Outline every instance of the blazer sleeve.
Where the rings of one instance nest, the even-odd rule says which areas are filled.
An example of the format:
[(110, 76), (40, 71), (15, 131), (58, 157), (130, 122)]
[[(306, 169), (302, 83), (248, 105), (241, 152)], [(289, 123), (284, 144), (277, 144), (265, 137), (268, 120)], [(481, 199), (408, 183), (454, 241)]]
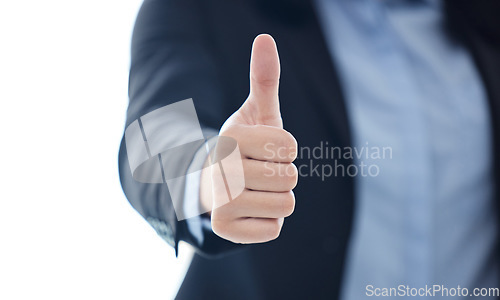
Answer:
[[(189, 0), (145, 0), (139, 12), (132, 36), (131, 61), (129, 79), (129, 102), (125, 128), (140, 117), (156, 109), (181, 100), (192, 98), (205, 136), (214, 136), (227, 116), (222, 115), (220, 108), (223, 104), (224, 94), (217, 71), (208, 23), (204, 20), (203, 1)], [(133, 179), (128, 162), (124, 137), (121, 143), (119, 154), (119, 169), (121, 184), (128, 201), (152, 226), (160, 236), (178, 251), (178, 243), (182, 240), (194, 246), (198, 253), (207, 256), (217, 256), (244, 246), (217, 237), (207, 226), (203, 226), (203, 243), (199, 244), (187, 228), (186, 220), (177, 220), (170, 195), (166, 184), (155, 184), (141, 183)], [(168, 167), (186, 170), (193, 158), (194, 153), (187, 153), (178, 161), (178, 165)]]

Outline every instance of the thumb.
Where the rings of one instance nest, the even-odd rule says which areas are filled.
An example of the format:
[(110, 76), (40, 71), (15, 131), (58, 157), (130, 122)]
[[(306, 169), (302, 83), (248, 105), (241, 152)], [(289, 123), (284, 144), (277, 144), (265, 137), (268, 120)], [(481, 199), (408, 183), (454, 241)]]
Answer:
[(250, 119), (258, 124), (271, 126), (282, 127), (282, 123), (279, 105), (278, 93), (280, 73), (280, 65), (278, 53), (275, 41), (269, 34), (261, 34), (255, 38), (253, 43), (250, 66), (250, 93), (248, 98), (243, 107), (247, 106), (245, 112), (251, 114)]

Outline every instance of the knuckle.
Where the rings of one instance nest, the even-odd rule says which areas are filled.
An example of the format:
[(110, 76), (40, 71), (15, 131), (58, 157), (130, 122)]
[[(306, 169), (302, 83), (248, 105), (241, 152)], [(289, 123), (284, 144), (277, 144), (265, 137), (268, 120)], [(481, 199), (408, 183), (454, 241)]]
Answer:
[(290, 133), (283, 129), (280, 130), (279, 139), (279, 145), (288, 149), (289, 149), (294, 146), (294, 139), (292, 135)]
[(252, 80), (256, 83), (263, 86), (273, 87), (277, 85), (279, 82), (280, 81), (274, 78), (262, 78), (254, 76), (252, 76), (251, 79)]
[(295, 207), (295, 198), (293, 194), (294, 193), (287, 193), (283, 200), (282, 201), (282, 206), (283, 212), (286, 217), (291, 215), (294, 211)]
[(297, 155), (297, 148), (298, 148), (296, 139), (294, 138), (292, 134), (285, 130), (281, 129), (280, 133), (279, 142), (280, 152), (284, 153), (279, 157), (285, 160), (284, 161), (288, 162), (292, 162), (296, 159)]
[(274, 240), (278, 238), (281, 232), (281, 227), (282, 227), (278, 219), (276, 219), (271, 222), (270, 223), (267, 230), (267, 239), (270, 240)]
[(228, 236), (229, 235), (231, 226), (229, 226), (228, 222), (219, 218), (216, 218), (212, 217), (211, 223), (212, 231), (219, 236), (224, 237)]
[(296, 159), (297, 158), (298, 148), (298, 143), (294, 136), (291, 133), (287, 132), (287, 133), (289, 137), (287, 143), (288, 141), (289, 156), (292, 160), (292, 161)]
[(286, 189), (288, 190), (292, 190), (297, 185), (298, 179), (298, 172), (297, 168), (294, 164), (290, 163), (291, 164), (286, 165), (284, 174), (283, 179), (283, 183)]

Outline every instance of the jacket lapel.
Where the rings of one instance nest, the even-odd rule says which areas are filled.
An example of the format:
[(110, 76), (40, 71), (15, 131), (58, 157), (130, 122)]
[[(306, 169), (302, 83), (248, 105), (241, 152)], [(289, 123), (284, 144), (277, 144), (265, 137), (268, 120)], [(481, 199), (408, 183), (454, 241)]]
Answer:
[[(494, 170), (497, 203), (500, 203), (500, 91), (500, 20), (492, 11), (497, 11), (500, 7), (500, 2), (495, 0), (486, 0), (474, 2), (463, 0), (446, 0), (445, 3), (447, 23), (451, 34), (466, 45), (470, 51), (473, 57), (484, 84), (488, 96), (492, 126)], [(499, 207), (500, 214), (500, 205), (496, 205)]]
[(490, 107), (493, 132), (493, 147), (494, 169), (496, 183), (495, 185), (497, 189), (496, 194), (497, 200), (500, 204), (500, 192), (498, 189), (500, 186), (500, 51), (499, 51), (485, 41), (474, 36), (470, 36), (469, 41), (469, 45), (477, 66), (481, 75), (488, 95)]

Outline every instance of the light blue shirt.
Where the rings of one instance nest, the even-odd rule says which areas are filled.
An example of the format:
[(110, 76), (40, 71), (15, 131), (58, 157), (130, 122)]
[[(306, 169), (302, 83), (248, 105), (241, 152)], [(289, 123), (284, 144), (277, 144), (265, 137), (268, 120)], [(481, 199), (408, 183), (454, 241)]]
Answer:
[(366, 285), (388, 289), (402, 284), (414, 289), (436, 284), (449, 288), (466, 287), (471, 294), (476, 287), (498, 287), (498, 279), (495, 243), (497, 228), (493, 197), (493, 185), (490, 123), (487, 99), (481, 80), (470, 56), (463, 47), (452, 42), (444, 33), (442, 8), (439, 1), (316, 0), (317, 8), (325, 37), (342, 83), (353, 136), (353, 146), (361, 148), (367, 146), (392, 147), (392, 158), (381, 160), (364, 159), (365, 164), (378, 164), (381, 173), (376, 177), (356, 177), (356, 210), (343, 281), (342, 296), (344, 300), (371, 298), (366, 296)]

